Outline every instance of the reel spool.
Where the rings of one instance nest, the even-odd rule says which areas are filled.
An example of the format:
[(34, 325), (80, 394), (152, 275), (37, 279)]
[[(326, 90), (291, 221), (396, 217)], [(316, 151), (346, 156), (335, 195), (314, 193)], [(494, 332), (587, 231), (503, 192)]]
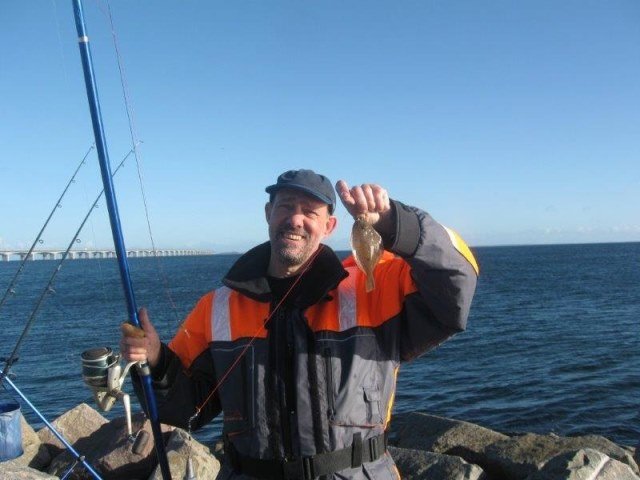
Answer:
[(99, 347), (84, 351), (81, 355), (83, 380), (93, 392), (96, 403), (102, 411), (109, 411), (118, 399), (122, 398), (126, 406), (127, 401), (123, 398), (128, 396), (121, 389), (130, 368), (135, 362), (128, 363), (123, 370), (120, 364), (120, 355), (113, 352), (111, 348), (107, 347)]
[(125, 411), (125, 416), (129, 438), (133, 445), (134, 454), (141, 451), (149, 437), (148, 433), (142, 430), (134, 437), (132, 430), (130, 396), (122, 390), (122, 386), (130, 369), (137, 362), (129, 362), (123, 369), (120, 363), (121, 357), (108, 347), (97, 347), (85, 351), (81, 354), (82, 368), (82, 376), (85, 383), (93, 392), (96, 404), (102, 411), (107, 412), (114, 406), (117, 400), (122, 400)]

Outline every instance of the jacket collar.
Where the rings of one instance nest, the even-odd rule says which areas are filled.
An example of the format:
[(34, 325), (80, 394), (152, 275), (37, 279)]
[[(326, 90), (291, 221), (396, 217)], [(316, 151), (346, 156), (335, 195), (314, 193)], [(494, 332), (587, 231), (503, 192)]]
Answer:
[[(267, 271), (271, 253), (270, 242), (266, 242), (253, 248), (240, 257), (231, 268), (223, 280), (224, 285), (257, 301), (269, 302), (273, 299), (267, 278)], [(293, 303), (297, 306), (303, 308), (309, 307), (322, 299), (344, 279), (349, 275), (332, 249), (325, 245), (320, 245), (321, 250), (310, 267), (303, 275), (293, 293)]]

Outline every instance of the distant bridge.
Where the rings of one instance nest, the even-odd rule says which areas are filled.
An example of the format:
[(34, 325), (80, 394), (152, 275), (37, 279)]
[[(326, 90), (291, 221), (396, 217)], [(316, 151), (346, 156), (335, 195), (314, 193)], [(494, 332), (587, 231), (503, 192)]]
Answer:
[[(81, 250), (70, 250), (67, 256), (68, 259), (91, 259), (116, 258), (115, 250), (103, 249), (85, 249)], [(155, 249), (155, 256), (165, 257), (176, 256), (187, 256), (212, 255), (213, 251), (189, 249)], [(65, 250), (56, 250), (52, 249), (46, 250), (40, 249), (32, 251), (29, 255), (29, 260), (50, 260), (61, 259)], [(0, 261), (9, 261), (18, 260), (22, 261), (28, 255), (28, 250), (19, 250), (0, 250)], [(131, 258), (154, 257), (154, 250), (150, 249), (127, 249), (127, 257)]]

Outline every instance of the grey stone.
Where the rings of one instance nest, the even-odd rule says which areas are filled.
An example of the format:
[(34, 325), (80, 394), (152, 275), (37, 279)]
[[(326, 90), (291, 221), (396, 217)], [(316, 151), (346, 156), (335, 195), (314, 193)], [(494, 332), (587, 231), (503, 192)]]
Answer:
[(576, 451), (566, 452), (555, 457), (550, 460), (543, 466), (541, 470), (528, 476), (526, 480), (556, 480), (560, 479), (567, 480), (639, 480), (640, 478), (633, 472), (629, 466), (611, 458), (605, 454), (592, 449), (583, 449)]
[(636, 464), (640, 467), (640, 445), (637, 447), (627, 447), (627, 448)]
[[(107, 419), (87, 404), (83, 403), (66, 412), (51, 423), (62, 436), (72, 445), (76, 443), (79, 439), (87, 437), (103, 425), (107, 423)], [(41, 441), (47, 448), (52, 458), (54, 458), (65, 450), (63, 443), (46, 427), (37, 432)]]
[[(176, 428), (171, 435), (167, 447), (167, 455), (172, 479), (179, 479), (185, 478), (188, 457), (191, 457), (194, 471), (196, 479), (215, 479), (220, 469), (220, 463), (213, 455), (209, 448), (201, 444), (188, 435), (186, 431)], [(158, 465), (148, 480), (162, 480), (161, 470)]]
[(459, 457), (435, 453), (419, 450), (399, 448), (390, 446), (389, 452), (396, 463), (402, 479), (407, 480), (483, 480), (487, 478), (484, 472), (479, 466), (468, 463)]
[(23, 429), (23, 445), (25, 453), (24, 456), (29, 458), (27, 465), (32, 468), (43, 470), (51, 463), (51, 457), (47, 447), (41, 441), (38, 435), (28, 422), (27, 423), (23, 416), (21, 420)]
[(628, 465), (634, 473), (638, 473), (638, 468), (629, 451), (622, 448), (602, 436), (591, 435), (576, 437), (560, 437), (553, 434), (545, 435), (528, 434), (499, 441), (487, 447), (485, 451), (486, 458), (481, 465), (491, 475), (517, 479), (523, 479), (539, 470), (552, 458), (566, 452), (575, 451), (585, 448), (590, 448), (601, 452), (612, 458)]
[(11, 480), (58, 480), (59, 477), (56, 477), (24, 465), (20, 465), (10, 462), (0, 462), (0, 479)]
[[(84, 454), (87, 462), (101, 475), (104, 480), (113, 480), (143, 478), (147, 478), (155, 468), (156, 462), (154, 447), (154, 441), (149, 421), (140, 413), (132, 417), (132, 426), (137, 442), (133, 438), (129, 438), (124, 417), (117, 418), (103, 425), (90, 435), (79, 440), (73, 445), (76, 450)], [(68, 450), (54, 459), (48, 470), (49, 473), (62, 476), (74, 461), (73, 455)], [(78, 466), (69, 477), (70, 480), (81, 480), (93, 478), (85, 468)], [(163, 430), (168, 433), (171, 427), (163, 426)]]
[[(102, 429), (94, 435), (93, 441), (102, 447), (94, 450), (92, 456), (96, 465), (103, 473), (103, 479), (144, 478), (149, 476), (156, 464), (155, 444), (150, 421), (140, 414), (132, 419), (134, 437), (130, 438), (127, 431), (124, 417), (111, 421), (108, 428)], [(162, 432), (168, 432), (173, 428), (161, 425)]]
[(490, 445), (498, 441), (510, 438), (498, 432), (467, 422), (440, 417), (420, 412), (412, 412), (394, 416), (391, 425), (392, 431), (389, 444), (404, 448), (430, 451), (436, 453), (459, 456), (468, 462), (482, 465), (484, 457), (483, 452)]

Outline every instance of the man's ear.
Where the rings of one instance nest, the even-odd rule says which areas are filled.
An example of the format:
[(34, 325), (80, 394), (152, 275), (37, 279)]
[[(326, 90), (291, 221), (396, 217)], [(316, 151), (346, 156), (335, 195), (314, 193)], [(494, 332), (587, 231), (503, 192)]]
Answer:
[(271, 202), (267, 202), (265, 205), (265, 217), (267, 221), (268, 224), (269, 220), (271, 214), (272, 208), (272, 204)]
[(329, 237), (333, 232), (337, 226), (337, 217), (335, 216), (330, 216), (327, 220), (327, 225), (325, 235), (325, 237)]

